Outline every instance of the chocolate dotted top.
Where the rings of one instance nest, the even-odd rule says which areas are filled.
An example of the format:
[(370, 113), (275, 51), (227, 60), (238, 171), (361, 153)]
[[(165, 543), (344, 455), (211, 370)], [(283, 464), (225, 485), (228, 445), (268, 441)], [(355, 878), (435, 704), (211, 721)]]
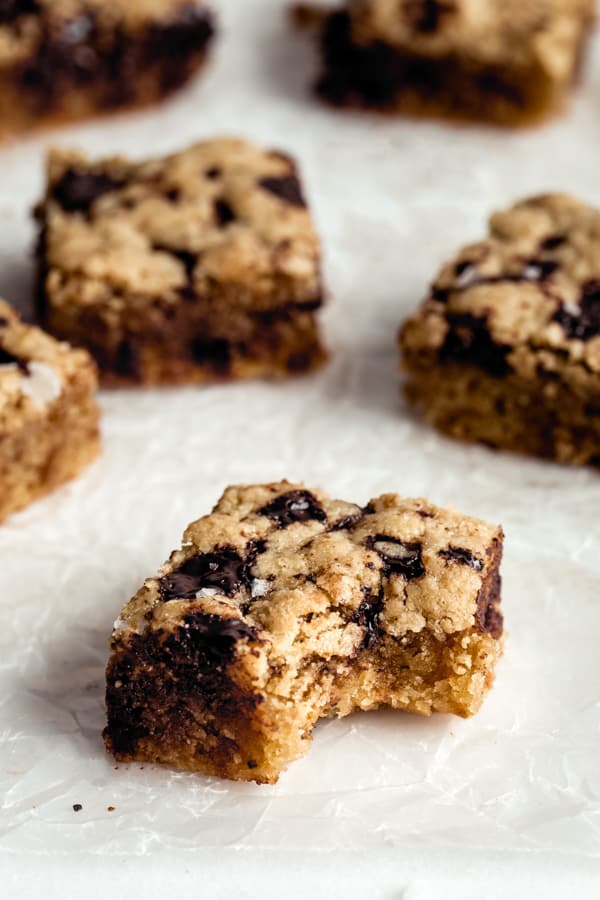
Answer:
[(353, 37), (357, 43), (364, 44), (380, 41), (414, 53), (440, 58), (453, 54), (464, 54), (474, 61), (538, 66), (549, 78), (568, 81), (575, 67), (581, 28), (592, 21), (594, 14), (594, 0), (538, 0), (528, 3), (520, 0), (393, 0), (349, 0), (348, 7)]
[(530, 379), (543, 371), (596, 390), (600, 373), (600, 212), (566, 195), (546, 195), (526, 200), (491, 218), (489, 239), (466, 247), (440, 271), (427, 300), (402, 329), (401, 346), (413, 365), (450, 364), (469, 364), (496, 378), (514, 374)]
[(43, 225), (47, 299), (51, 307), (86, 306), (109, 308), (116, 321), (134, 313), (135, 305), (156, 302), (165, 308), (196, 299), (221, 310), (227, 306), (261, 312), (292, 305), (313, 309), (321, 303), (319, 246), (293, 159), (278, 151), (264, 151), (243, 140), (226, 139), (203, 142), (166, 158), (134, 163), (118, 157), (95, 162), (74, 151), (52, 151), (48, 160), (48, 194), (38, 213)]
[(405, 500), (394, 494), (383, 495), (362, 508), (286, 481), (274, 484), (228, 488), (212, 513), (191, 524), (185, 532), (182, 549), (175, 552), (156, 578), (149, 579), (120, 615), (113, 638), (115, 643), (150, 630), (165, 634), (190, 625), (190, 616), (198, 616), (217, 633), (217, 620), (228, 633), (238, 633), (240, 642), (261, 643), (273, 662), (282, 655), (286, 662), (310, 654), (350, 656), (361, 648), (375, 646), (384, 633), (398, 638), (427, 629), (439, 637), (465, 631), (488, 631), (498, 638), (502, 631), (497, 574), (502, 538), (501, 529), (432, 505), (424, 500)]

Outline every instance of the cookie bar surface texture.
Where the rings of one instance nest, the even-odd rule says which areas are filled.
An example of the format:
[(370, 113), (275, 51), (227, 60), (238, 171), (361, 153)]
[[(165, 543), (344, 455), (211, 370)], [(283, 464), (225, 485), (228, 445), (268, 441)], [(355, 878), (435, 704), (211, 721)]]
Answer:
[(0, 138), (46, 125), (156, 101), (180, 86), (203, 64), (214, 32), (213, 16), (203, 3), (189, 0), (69, 0), (0, 0)]
[(503, 647), (499, 573), (503, 537), (501, 529), (418, 500), (406, 500), (392, 494), (381, 496), (363, 508), (286, 481), (275, 484), (228, 488), (211, 514), (189, 525), (181, 547), (154, 578), (150, 578), (123, 610), (115, 624), (107, 673), (107, 748), (121, 761), (148, 761), (232, 779), (274, 783), (287, 764), (308, 751), (314, 726), (321, 717), (343, 717), (353, 712), (386, 706), (427, 715), (437, 711), (467, 717), (476, 712), (493, 680), (494, 667)]
[(324, 361), (325, 354), (319, 338), (316, 313), (322, 302), (319, 245), (293, 160), (278, 151), (264, 151), (240, 139), (206, 141), (167, 158), (136, 164), (118, 157), (94, 163), (77, 153), (56, 151), (50, 154), (47, 196), (38, 208), (41, 230), (39, 253), (39, 312), (49, 331), (86, 348), (95, 356), (106, 384), (170, 384), (256, 377), (274, 377), (307, 372)]
[(564, 108), (580, 70), (585, 43), (594, 17), (594, 0), (475, 0), (352, 0), (325, 20), (321, 37), (324, 71), (317, 88), (323, 97), (334, 104), (369, 108), (406, 114), (484, 120), (506, 125), (521, 125), (540, 120)]
[(400, 339), (408, 396), (434, 426), (458, 439), (572, 463), (597, 465), (600, 461), (600, 212), (566, 195), (546, 195), (521, 202), (509, 210), (492, 216), (489, 239), (465, 248), (441, 270), (428, 299), (402, 329)]
[(99, 412), (95, 399), (97, 379), (95, 366), (87, 353), (61, 344), (38, 329), (23, 323), (9, 305), (0, 299), (0, 521), (78, 474), (98, 454), (100, 447), (98, 424)]

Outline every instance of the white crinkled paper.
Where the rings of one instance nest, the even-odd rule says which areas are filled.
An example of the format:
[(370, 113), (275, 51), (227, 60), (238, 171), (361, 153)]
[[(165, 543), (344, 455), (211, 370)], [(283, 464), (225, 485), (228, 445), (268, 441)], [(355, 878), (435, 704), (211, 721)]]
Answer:
[[(549, 851), (589, 858), (600, 857), (600, 475), (589, 470), (574, 470), (449, 443), (412, 418), (400, 399), (394, 339), (398, 324), (419, 300), (440, 263), (462, 243), (480, 238), (487, 213), (525, 194), (563, 188), (599, 204), (600, 58), (597, 53), (578, 99), (568, 116), (542, 129), (517, 133), (339, 115), (313, 102), (305, 89), (315, 65), (310, 47), (286, 28), (283, 2), (221, 0), (223, 33), (210, 74), (162, 110), (60, 132), (0, 150), (0, 294), (24, 304), (32, 279), (30, 253), (33, 231), (28, 212), (41, 190), (43, 147), (60, 142), (101, 154), (120, 150), (138, 156), (175, 149), (198, 137), (240, 133), (298, 155), (324, 246), (330, 302), (323, 320), (334, 358), (328, 368), (311, 378), (280, 384), (240, 384), (208, 389), (103, 393), (105, 453), (80, 480), (11, 520), (0, 532), (0, 849), (38, 854), (148, 855), (160, 848), (198, 849), (209, 847), (378, 850), (411, 846), (426, 859), (440, 846), (489, 851)], [(424, 496), (505, 525), (504, 604), (508, 636), (495, 687), (477, 718), (466, 721), (441, 716), (429, 720), (392, 712), (363, 714), (318, 726), (312, 750), (272, 787), (238, 784), (137, 766), (116, 768), (103, 749), (103, 674), (109, 633), (122, 605), (177, 545), (187, 522), (210, 510), (226, 484), (284, 478), (301, 480), (358, 503), (386, 490)]]

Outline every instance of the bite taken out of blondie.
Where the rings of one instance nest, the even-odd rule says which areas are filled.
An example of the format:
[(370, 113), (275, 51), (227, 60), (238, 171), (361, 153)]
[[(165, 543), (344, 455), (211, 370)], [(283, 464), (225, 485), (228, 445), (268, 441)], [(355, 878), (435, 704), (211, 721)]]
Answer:
[(285, 481), (279, 483), (228, 488), (211, 514), (188, 526), (181, 547), (124, 608), (115, 623), (107, 672), (107, 711), (106, 745), (119, 761), (147, 761), (231, 779), (273, 783), (290, 762), (309, 750), (313, 728), (321, 717), (344, 717), (355, 711), (389, 707), (425, 715), (438, 712), (467, 717), (477, 712), (491, 684), (502, 647), (501, 583), (502, 529), (421, 500), (406, 500), (395, 494), (381, 495), (363, 508)]

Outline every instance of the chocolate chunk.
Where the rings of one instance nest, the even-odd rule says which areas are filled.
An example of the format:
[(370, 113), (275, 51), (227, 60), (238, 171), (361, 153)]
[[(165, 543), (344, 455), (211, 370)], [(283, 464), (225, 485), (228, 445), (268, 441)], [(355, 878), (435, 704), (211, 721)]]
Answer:
[(118, 190), (123, 186), (123, 182), (106, 174), (85, 172), (70, 167), (54, 186), (52, 193), (53, 198), (57, 201), (66, 212), (88, 212), (95, 201), (100, 197), (107, 193)]
[(199, 337), (192, 340), (190, 347), (190, 354), (191, 358), (195, 364), (210, 367), (216, 371), (224, 374), (229, 371), (231, 360), (231, 348), (229, 342), (224, 339), (208, 339), (203, 337)]
[(205, 176), (210, 180), (215, 180), (221, 177), (223, 171), (218, 167), (214, 166), (205, 171)]
[(166, 602), (176, 599), (195, 599), (198, 592), (204, 589), (212, 589), (227, 596), (232, 596), (243, 587), (248, 587), (250, 578), (248, 557), (242, 558), (237, 550), (229, 546), (222, 546), (212, 552), (200, 554), (189, 559), (177, 570), (161, 577), (159, 582), (161, 599)]
[(502, 542), (495, 538), (492, 548), (487, 553), (494, 558), (489, 572), (482, 585), (477, 598), (477, 608), (475, 618), (477, 628), (480, 632), (487, 633), (497, 639), (501, 637), (503, 630), (503, 617), (500, 611), (499, 606), (501, 599), (501, 586), (500, 565), (502, 557)]
[(349, 515), (335, 522), (328, 530), (332, 532), (352, 529), (357, 523), (363, 519), (363, 513), (360, 512), (355, 514)]
[(585, 341), (600, 335), (600, 281), (591, 281), (584, 285), (579, 305), (561, 305), (554, 318), (562, 327), (567, 338)]
[(280, 177), (268, 177), (262, 178), (259, 182), (260, 187), (270, 192), (290, 205), (303, 208), (306, 204), (298, 177), (294, 174)]
[(266, 516), (277, 522), (280, 528), (286, 527), (297, 522), (313, 521), (327, 522), (326, 513), (315, 497), (309, 491), (295, 490), (281, 495), (259, 510), (257, 514)]
[(549, 237), (542, 241), (540, 245), (540, 251), (552, 251), (563, 245), (567, 239), (564, 235), (558, 234)]
[(9, 365), (15, 365), (25, 374), (29, 374), (29, 368), (27, 362), (26, 362), (0, 346), (0, 366)]
[(119, 344), (116, 351), (114, 363), (114, 370), (116, 374), (126, 378), (140, 379), (142, 374), (141, 369), (141, 355), (138, 341), (134, 338), (128, 338), (122, 340)]
[(527, 281), (540, 282), (545, 280), (551, 276), (560, 266), (557, 262), (549, 260), (543, 260), (531, 259), (526, 264), (522, 272), (523, 279)]
[(512, 348), (506, 345), (497, 344), (492, 338), (487, 327), (486, 317), (477, 317), (467, 313), (455, 313), (447, 315), (447, 320), (449, 328), (443, 345), (439, 352), (439, 359), (441, 363), (457, 363), (473, 365), (493, 376), (503, 376), (511, 370), (506, 358)]
[(452, 546), (440, 551), (438, 555), (442, 558), (451, 562), (455, 562), (466, 565), (472, 568), (476, 571), (482, 571), (484, 565), (482, 561), (470, 551), (466, 549)]
[(382, 589), (377, 596), (373, 597), (369, 589), (365, 589), (365, 598), (361, 603), (353, 619), (354, 623), (357, 624), (365, 629), (365, 635), (360, 649), (372, 649), (377, 645), (380, 635), (380, 621), (383, 610), (384, 596)]
[(422, 560), (422, 546), (418, 543), (407, 543), (397, 538), (379, 534), (374, 537), (369, 538), (368, 543), (369, 548), (375, 551), (381, 558), (384, 564), (384, 572), (387, 576), (396, 574), (401, 575), (408, 580), (420, 578), (426, 573)]
[(34, 14), (39, 12), (39, 5), (37, 0), (0, 0), (0, 24), (13, 22), (21, 16), (29, 14)]
[(222, 199), (217, 199), (214, 204), (215, 216), (219, 226), (223, 227), (236, 220), (236, 215), (229, 203)]
[(443, 0), (404, 0), (403, 6), (405, 14), (413, 28), (418, 31), (426, 33), (431, 33), (437, 30), (445, 16), (456, 12), (456, 7), (454, 2), (443, 2)]
[(74, 806), (72, 807), (74, 812), (78, 812), (82, 810), (83, 808), (81, 804), (77, 803), (72, 805)]
[(258, 767), (258, 763), (256, 761), (252, 759), (247, 761), (247, 767), (250, 769), (254, 769)]

